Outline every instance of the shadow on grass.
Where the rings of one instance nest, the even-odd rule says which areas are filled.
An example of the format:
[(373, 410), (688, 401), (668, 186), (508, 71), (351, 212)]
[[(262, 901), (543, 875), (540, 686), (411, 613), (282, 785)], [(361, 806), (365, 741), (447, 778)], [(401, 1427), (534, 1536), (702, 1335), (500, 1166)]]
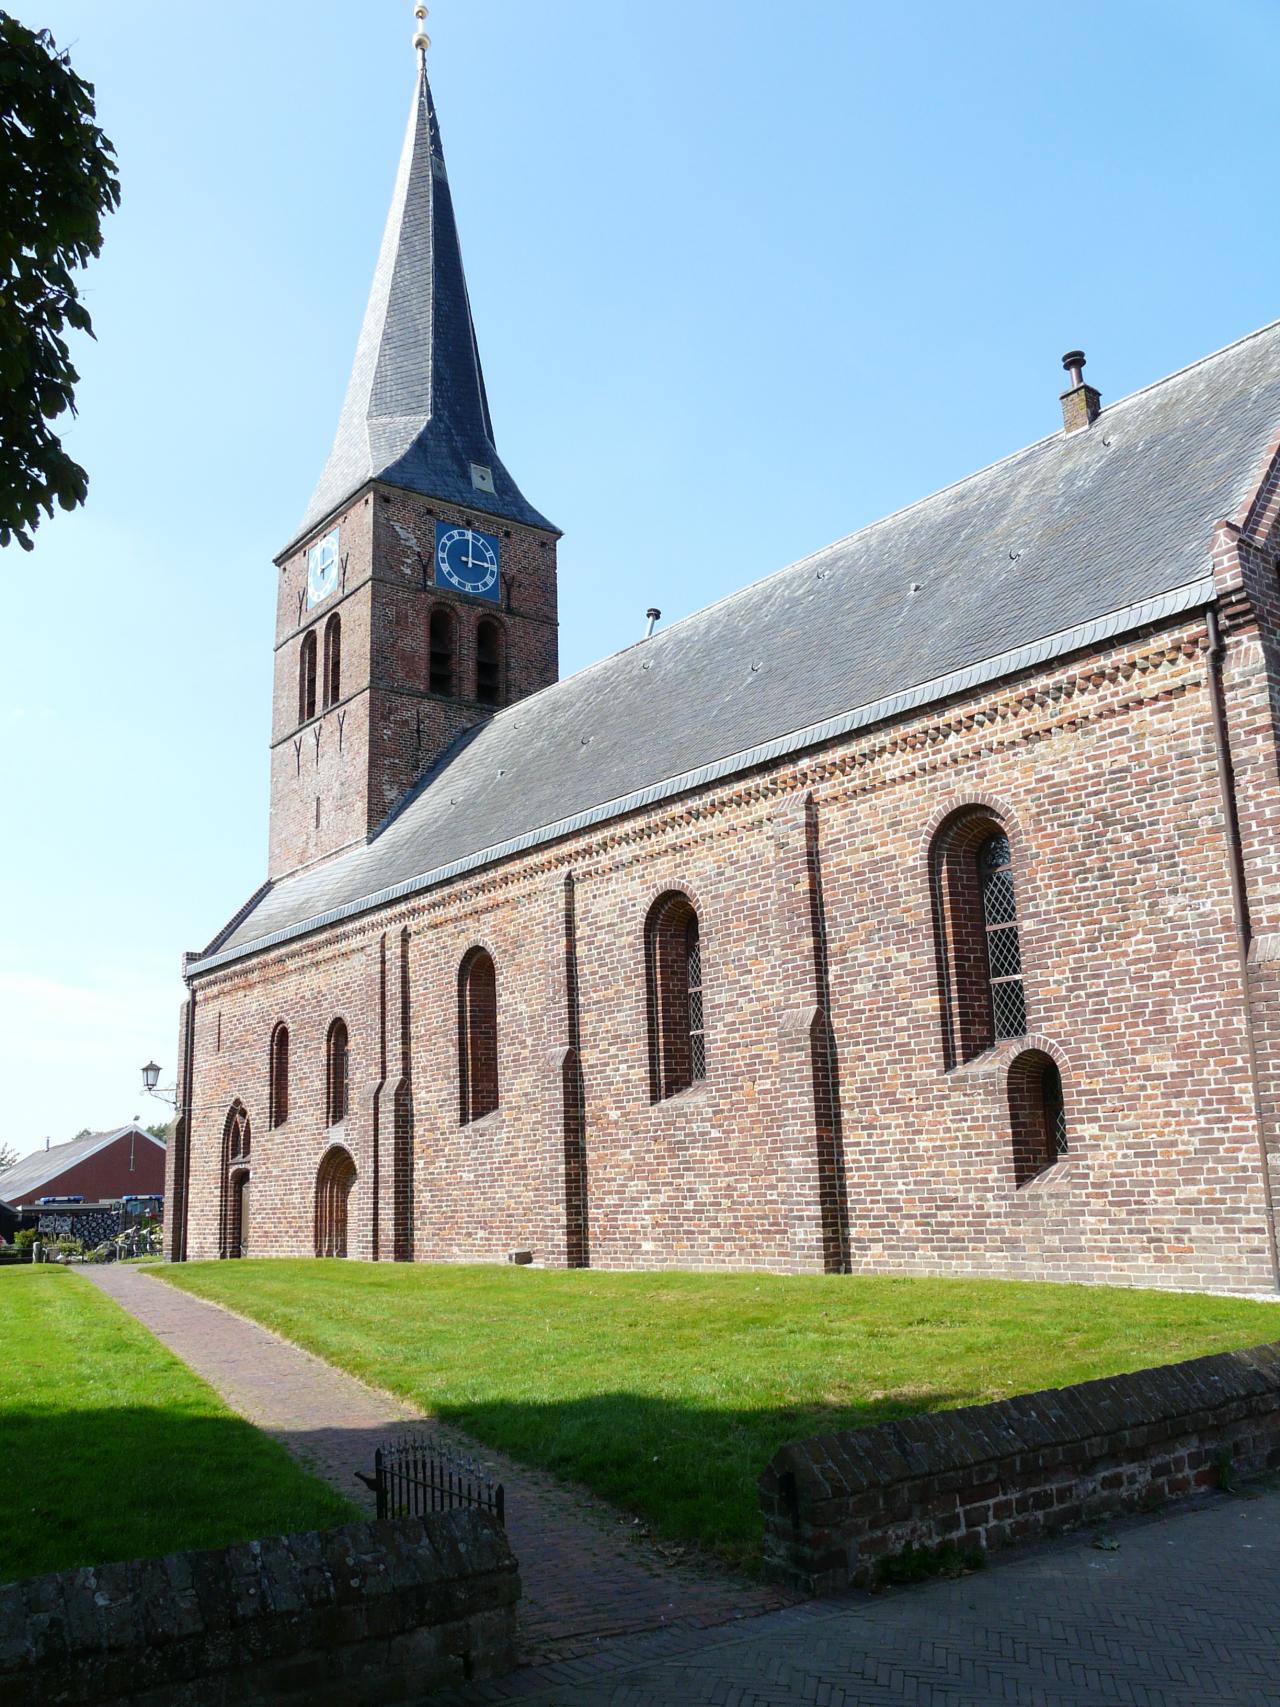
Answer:
[[(85, 1565), (161, 1555), (335, 1525), (360, 1515), (360, 1510), (297, 1463), (291, 1452), (307, 1452), (310, 1442), (301, 1435), (286, 1448), (235, 1416), (204, 1416), (163, 1408), (60, 1409), (49, 1407), (6, 1410), (0, 1418), (0, 1484), (5, 1490), (5, 1510), (0, 1539), (0, 1582)], [(356, 1453), (372, 1459), (372, 1445), (365, 1441)], [(317, 1455), (334, 1442), (316, 1437)]]
[[(592, 1491), (624, 1512), (640, 1517), (655, 1535), (671, 1542), (708, 1550), (733, 1567), (754, 1573), (759, 1564), (761, 1529), (757, 1495), (757, 1480), (779, 1447), (790, 1441), (864, 1428), (915, 1413), (946, 1409), (958, 1401), (946, 1392), (930, 1392), (925, 1400), (887, 1398), (850, 1405), (743, 1408), (720, 1408), (627, 1393), (600, 1394), (580, 1399), (537, 1403), (493, 1400), (439, 1407), (439, 1418), (484, 1445)], [(508, 1511), (519, 1513), (519, 1495), (508, 1488)]]

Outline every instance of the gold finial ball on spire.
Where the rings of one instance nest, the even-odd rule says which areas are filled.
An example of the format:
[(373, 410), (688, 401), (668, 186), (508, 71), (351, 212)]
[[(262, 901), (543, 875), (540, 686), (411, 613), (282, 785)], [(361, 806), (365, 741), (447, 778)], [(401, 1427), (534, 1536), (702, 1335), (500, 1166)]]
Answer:
[(425, 23), (428, 13), (428, 7), (424, 4), (420, 3), (414, 6), (414, 15), (418, 25), (413, 38), (413, 45), (415, 50), (425, 55), (430, 47), (430, 39), (425, 30)]

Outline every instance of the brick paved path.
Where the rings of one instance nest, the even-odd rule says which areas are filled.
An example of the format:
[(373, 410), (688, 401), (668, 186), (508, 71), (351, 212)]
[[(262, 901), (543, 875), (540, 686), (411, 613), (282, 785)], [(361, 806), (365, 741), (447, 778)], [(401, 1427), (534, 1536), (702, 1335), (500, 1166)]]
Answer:
[(434, 1699), (434, 1707), (516, 1700), (528, 1707), (833, 1707), (990, 1707), (998, 1702), (1047, 1707), (1273, 1707), (1280, 1705), (1280, 1489), (1247, 1498), (1224, 1497), (1112, 1530), (1118, 1551), (1095, 1550), (1090, 1539), (1046, 1546), (959, 1581), (935, 1583), (876, 1597), (810, 1603), (748, 1621), (730, 1631), (668, 1631), (618, 1641), (596, 1653)]
[[(523, 1649), (529, 1663), (593, 1652), (607, 1636), (666, 1628), (695, 1631), (788, 1604), (791, 1598), (779, 1591), (669, 1561), (636, 1533), (636, 1527), (603, 1502), (518, 1465), (452, 1429), (432, 1421), (431, 1431), (485, 1465), (505, 1484), (508, 1533), (520, 1566), (523, 1594), (521, 1617)], [(422, 1414), (393, 1396), (376, 1391), (243, 1318), (158, 1281), (132, 1265), (83, 1266), (76, 1271), (101, 1287), (218, 1391), (232, 1408), (284, 1443), (299, 1459), (345, 1494), (372, 1509), (372, 1498), (355, 1479), (356, 1470), (372, 1471), (375, 1445), (406, 1420), (419, 1420)]]

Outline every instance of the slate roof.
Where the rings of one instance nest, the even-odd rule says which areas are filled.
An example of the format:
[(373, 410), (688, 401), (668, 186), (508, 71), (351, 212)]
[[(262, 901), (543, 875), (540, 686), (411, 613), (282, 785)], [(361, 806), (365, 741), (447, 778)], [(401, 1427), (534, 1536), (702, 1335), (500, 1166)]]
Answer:
[(34, 1152), (0, 1173), (0, 1201), (11, 1203), (18, 1199), (36, 1194), (41, 1186), (60, 1177), (74, 1167), (86, 1161), (118, 1139), (134, 1131), (162, 1150), (166, 1147), (140, 1126), (130, 1123), (120, 1128), (94, 1134)]
[[(473, 324), (454, 211), (432, 94), (424, 64), (419, 73), (384, 237), (333, 448), (290, 550), (372, 479), (481, 512), (555, 531), (553, 525), (526, 501), (498, 456)], [(494, 492), (477, 489), (471, 474), (472, 463), (492, 470)]]
[(516, 852), (1142, 625), (1212, 601), (1208, 550), (1215, 521), (1234, 515), (1249, 493), (1280, 420), (1280, 328), (1280, 321), (1105, 410), (1093, 427), (1069, 436), (1060, 432), (524, 700), (460, 739), (369, 844), (266, 888), (187, 972), (205, 969), (440, 882)]

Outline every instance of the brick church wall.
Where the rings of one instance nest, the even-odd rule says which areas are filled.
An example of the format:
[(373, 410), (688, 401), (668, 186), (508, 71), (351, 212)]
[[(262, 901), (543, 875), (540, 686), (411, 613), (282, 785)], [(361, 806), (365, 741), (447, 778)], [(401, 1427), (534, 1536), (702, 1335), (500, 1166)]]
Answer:
[[(316, 1170), (335, 1141), (355, 1159), (350, 1255), (489, 1260), (526, 1248), (547, 1264), (967, 1273), (1180, 1286), (1268, 1287), (1272, 1277), (1245, 1004), (1201, 618), (1156, 633), (1118, 644), (521, 856), (405, 903), (198, 978), (189, 1255), (217, 1256), (221, 1122), (238, 1096), (253, 1120), (251, 1250), (311, 1252)], [(997, 814), (1013, 840), (1030, 1035), (948, 1071), (945, 1061), (929, 874), (931, 834), (967, 803)], [(668, 1102), (651, 1102), (643, 925), (654, 901), (683, 891), (700, 914), (707, 1024), (708, 1078)], [(501, 1108), (479, 1122), (459, 1126), (458, 967), (471, 947), (486, 947), (497, 966)], [(1006, 1083), (1013, 1057), (1032, 1045), (1062, 1069), (1070, 1145), (1068, 1157), (1027, 1185), (1016, 1185)], [(339, 1014), (351, 1030), (351, 1108), (341, 1134), (323, 1130), (325, 1036)], [(278, 1020), (291, 1027), (290, 1120), (273, 1133), (266, 1119), (268, 1043)], [(1254, 692), (1244, 634), (1231, 641), (1232, 695)], [(1261, 917), (1280, 902), (1270, 864), (1250, 868)], [(1269, 730), (1258, 784), (1275, 790), (1274, 748)]]

